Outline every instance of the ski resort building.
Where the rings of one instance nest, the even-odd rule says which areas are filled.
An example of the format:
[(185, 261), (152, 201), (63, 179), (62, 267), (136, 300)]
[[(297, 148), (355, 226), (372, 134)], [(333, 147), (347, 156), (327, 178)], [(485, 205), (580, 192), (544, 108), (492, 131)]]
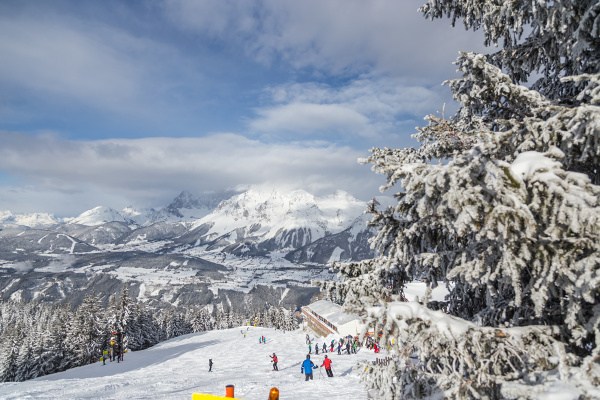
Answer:
[(327, 300), (319, 300), (301, 308), (302, 316), (307, 325), (317, 333), (323, 336), (334, 334), (344, 337), (348, 335), (357, 336), (360, 332), (363, 326), (358, 316), (344, 312), (341, 306)]

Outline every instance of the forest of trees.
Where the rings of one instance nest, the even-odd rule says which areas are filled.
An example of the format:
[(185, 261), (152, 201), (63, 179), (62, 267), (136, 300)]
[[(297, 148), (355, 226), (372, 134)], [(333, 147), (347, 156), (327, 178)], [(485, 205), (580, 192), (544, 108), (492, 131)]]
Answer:
[(189, 333), (236, 327), (248, 323), (259, 326), (288, 330), (295, 330), (299, 326), (293, 311), (279, 307), (267, 306), (260, 312), (242, 314), (220, 308), (209, 309), (205, 307), (188, 307), (184, 310), (175, 308), (161, 309), (152, 309), (142, 303), (132, 301), (126, 289), (119, 296), (112, 299), (107, 307), (103, 307), (98, 297), (89, 296), (78, 306), (38, 303), (0, 302), (0, 382), (21, 381), (99, 361), (103, 349), (108, 348), (112, 332), (118, 332), (124, 338), (123, 343), (127, 350), (142, 350), (165, 340)]
[[(377, 233), (371, 244), (380, 254), (372, 260), (337, 265), (341, 281), (320, 283), (330, 297), (381, 329), (385, 343), (393, 343), (394, 362), (384, 366), (368, 366), (364, 378), (381, 399), (427, 398), (431, 396), (456, 399), (545, 398), (545, 390), (552, 391), (551, 384), (567, 385), (582, 398), (592, 398), (589, 389), (600, 386), (600, 53), (600, 4), (597, 0), (511, 1), (429, 0), (420, 10), (428, 19), (450, 18), (453, 25), (461, 20), (467, 29), (482, 30), (487, 46), (496, 46), (496, 52), (486, 55), (462, 52), (456, 62), (462, 77), (446, 82), (460, 106), (454, 117), (428, 116), (429, 124), (414, 134), (421, 147), (400, 149), (374, 148), (366, 161), (388, 178), (384, 190), (396, 190), (397, 205), (383, 209), (375, 202), (369, 207)], [(450, 292), (443, 304), (429, 302), (427, 296), (418, 302), (404, 303), (403, 289), (406, 282), (423, 279), (431, 288), (444, 283)]]

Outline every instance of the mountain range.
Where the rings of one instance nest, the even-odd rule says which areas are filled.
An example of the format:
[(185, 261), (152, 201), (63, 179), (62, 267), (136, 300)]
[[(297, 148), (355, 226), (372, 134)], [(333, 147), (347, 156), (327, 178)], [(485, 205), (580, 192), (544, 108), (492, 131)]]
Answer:
[(162, 304), (178, 305), (220, 302), (232, 307), (254, 301), (257, 296), (267, 301), (292, 306), (307, 302), (317, 289), (310, 285), (314, 279), (333, 279), (329, 266), (332, 261), (359, 260), (373, 256), (368, 244), (371, 233), (367, 227), (366, 204), (341, 191), (320, 198), (302, 190), (290, 191), (249, 189), (243, 192), (206, 193), (198, 197), (184, 191), (166, 206), (158, 209), (139, 209), (128, 207), (120, 211), (106, 206), (98, 206), (75, 217), (60, 219), (48, 214), (38, 213), (20, 215), (5, 211), (0, 213), (0, 299), (80, 302), (85, 294), (94, 293), (106, 301), (125, 286), (140, 300)]

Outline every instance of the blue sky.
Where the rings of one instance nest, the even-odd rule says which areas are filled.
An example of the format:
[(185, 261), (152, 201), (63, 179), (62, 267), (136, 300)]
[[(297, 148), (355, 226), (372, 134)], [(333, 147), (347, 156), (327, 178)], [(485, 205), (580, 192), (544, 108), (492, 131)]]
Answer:
[(70, 217), (97, 205), (153, 207), (164, 205), (184, 189), (194, 193), (261, 184), (305, 189), (318, 195), (341, 189), (365, 200), (377, 195), (384, 178), (371, 173), (370, 167), (356, 163), (373, 147), (414, 146), (410, 136), (426, 114), (439, 112), (446, 103), (447, 115), (456, 107), (442, 81), (455, 77), (452, 63), (459, 50), (482, 51), (480, 36), (444, 21), (427, 21), (416, 11), (422, 1), (404, 0), (284, 0), (30, 1), (4, 1), (0, 3), (0, 209), (17, 213), (39, 211)]

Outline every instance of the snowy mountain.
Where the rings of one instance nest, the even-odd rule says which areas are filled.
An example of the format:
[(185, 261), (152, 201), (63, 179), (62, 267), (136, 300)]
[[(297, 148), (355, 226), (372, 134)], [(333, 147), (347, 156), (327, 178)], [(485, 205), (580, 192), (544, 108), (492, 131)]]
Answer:
[(30, 227), (35, 227), (50, 226), (59, 223), (59, 220), (51, 214), (45, 213), (16, 214), (9, 211), (0, 211), (0, 225), (18, 225)]
[[(0, 398), (7, 400), (42, 397), (47, 398), (76, 399), (104, 398), (117, 399), (190, 399), (193, 392), (224, 396), (226, 385), (234, 385), (236, 398), (250, 400), (267, 398), (271, 387), (278, 387), (282, 399), (303, 399), (326, 398), (332, 400), (367, 399), (367, 391), (359, 379), (357, 363), (361, 361), (371, 362), (384, 356), (365, 349), (351, 355), (331, 353), (333, 378), (327, 378), (325, 372), (319, 368), (314, 371), (314, 380), (306, 382), (300, 372), (300, 364), (306, 357), (305, 331), (299, 330), (290, 332), (258, 327), (241, 327), (180, 336), (145, 350), (125, 353), (123, 362), (107, 362), (105, 366), (99, 362), (24, 382), (14, 383), (0, 383)], [(275, 353), (279, 359), (279, 371), (272, 371), (269, 355)], [(314, 355), (310, 358), (319, 366), (323, 361), (323, 355)], [(213, 371), (208, 373), (208, 359), (214, 360)], [(258, 337), (265, 335), (267, 344), (259, 344)], [(326, 339), (316, 338), (317, 343)]]
[(331, 196), (319, 198), (305, 191), (297, 190), (286, 194), (278, 190), (260, 191), (251, 189), (222, 202), (212, 213), (192, 224), (192, 232), (203, 231), (199, 243), (221, 246), (231, 253), (241, 255), (264, 255), (276, 249), (297, 249), (324, 237), (345, 230), (365, 209), (366, 205), (343, 192), (338, 192)]
[(163, 208), (142, 210), (130, 206), (120, 211), (101, 205), (72, 218), (42, 227), (17, 225), (13, 215), (5, 212), (0, 236), (0, 299), (37, 299), (49, 302), (61, 301), (78, 302), (93, 289), (104, 301), (126, 284), (136, 298), (158, 304), (208, 304), (214, 302), (243, 307), (245, 303), (261, 296), (255, 289), (262, 286), (289, 290), (300, 303), (308, 302), (315, 290), (309, 283), (316, 279), (332, 279), (328, 264), (340, 260), (359, 260), (372, 256), (367, 240), (371, 235), (366, 225), (370, 216), (365, 214), (366, 204), (341, 191), (321, 198), (302, 190), (292, 191), (250, 189), (242, 193), (212, 193), (196, 196), (184, 191)]
[(68, 219), (68, 223), (89, 226), (95, 226), (110, 222), (115, 222), (130, 223), (131, 221), (123, 216), (121, 213), (109, 207), (99, 206), (84, 212), (78, 216), (72, 219)]

